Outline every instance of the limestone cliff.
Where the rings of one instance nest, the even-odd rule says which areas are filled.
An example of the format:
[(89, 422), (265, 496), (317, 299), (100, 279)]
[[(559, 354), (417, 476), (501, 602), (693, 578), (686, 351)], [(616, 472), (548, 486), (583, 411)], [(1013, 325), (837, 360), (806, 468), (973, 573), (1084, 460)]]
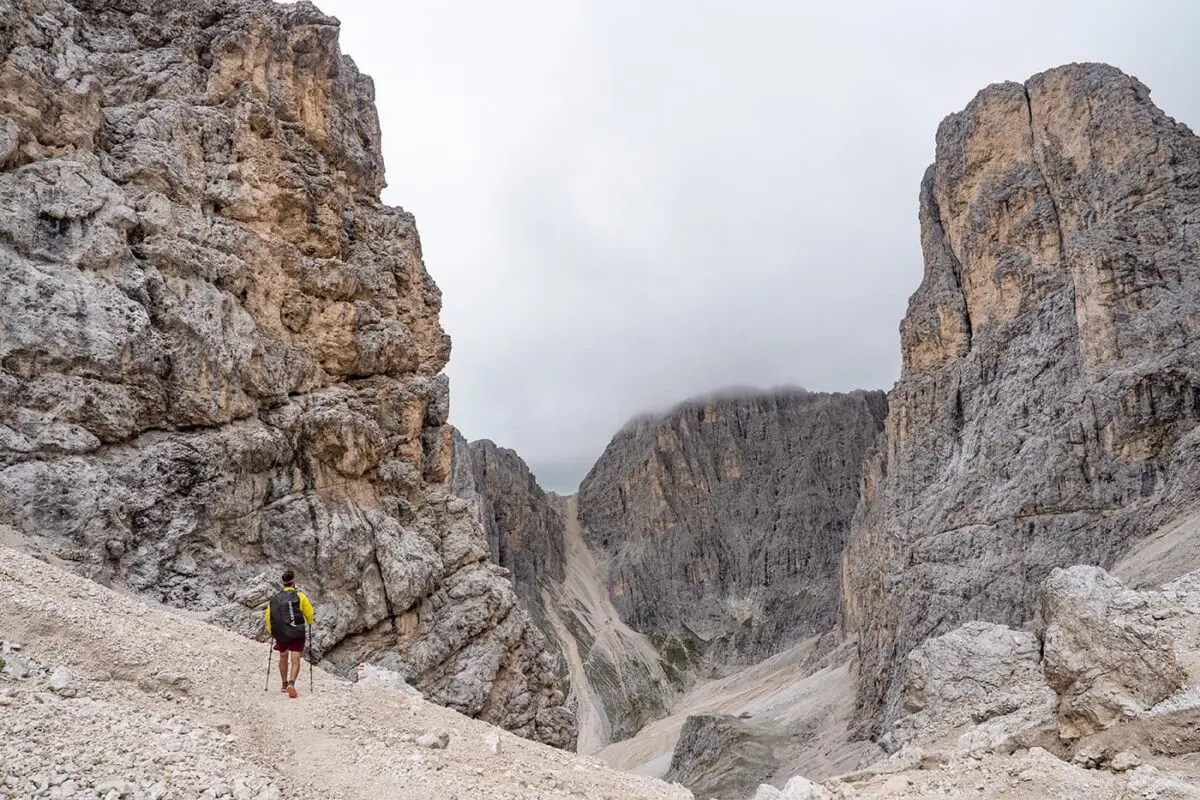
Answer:
[(261, 576), (291, 565), (318, 605), (315, 651), (337, 669), (369, 657), (402, 671), (432, 699), (534, 738), (569, 748), (575, 736), (539, 632), (521, 609), (468, 507), (445, 490), (451, 452), (444, 375), (450, 343), (438, 325), (440, 293), (425, 270), (413, 218), (379, 202), (384, 176), (372, 83), (337, 51), (338, 24), (306, 2), (199, 0), (180, 6), (140, 0), (0, 0), (0, 520), (97, 580), (120, 584), (253, 633), (264, 592)]
[(828, 631), (836, 619), (838, 558), (857, 496), (859, 465), (882, 424), (886, 406), (882, 392), (824, 395), (795, 390), (732, 393), (686, 402), (665, 416), (638, 419), (618, 433), (573, 498), (545, 494), (516, 452), (456, 437), (452, 490), (475, 510), (489, 534), (493, 561), (512, 571), (519, 596), (545, 629), (559, 655), (579, 720), (581, 753), (633, 736), (645, 723), (667, 715), (675, 698), (702, 671), (735, 663), (752, 663), (780, 651), (812, 633)]
[(565, 499), (542, 491), (530, 469), (516, 452), (485, 440), (468, 443), (456, 429), (454, 433), (450, 489), (457, 496), (475, 501), (482, 527), (486, 533), (492, 562), (510, 571), (517, 594), (545, 631), (545, 618), (542, 591), (562, 584), (565, 577), (564, 513)]
[(699, 798), (750, 798), (757, 786), (768, 782), (780, 765), (772, 746), (781, 738), (772, 729), (761, 729), (753, 723), (732, 715), (707, 714), (689, 716), (682, 726), (665, 779), (686, 786)]
[(647, 721), (663, 715), (676, 689), (653, 645), (622, 622), (598, 576), (601, 570), (579, 531), (577, 498), (564, 498), (543, 491), (519, 454), (486, 440), (469, 443), (455, 430), (450, 490), (467, 503), (488, 535), (492, 561), (509, 571), (522, 603), (546, 634), (548, 650), (556, 657), (560, 685), (569, 690), (568, 703), (578, 716), (578, 752), (593, 753), (611, 741), (631, 736)]
[(677, 665), (709, 663), (719, 665), (754, 663), (809, 635), (829, 630), (837, 619), (839, 560), (858, 496), (860, 468), (864, 454), (879, 433), (887, 407), (883, 392), (817, 394), (798, 389), (693, 400), (662, 416), (635, 420), (617, 435), (582, 484), (578, 497), (585, 538), (605, 563), (604, 578), (620, 616), (633, 628), (647, 635)]
[(905, 656), (918, 642), (972, 619), (1017, 625), (1030, 621), (1038, 583), (1054, 568), (1083, 562), (1109, 566), (1133, 544), (1193, 509), (1200, 472), (1200, 138), (1156, 108), (1139, 81), (1105, 65), (1069, 65), (1018, 83), (991, 85), (938, 129), (936, 158), (921, 187), (920, 218), (926, 273), (901, 326), (903, 373), (890, 397), (885, 437), (866, 468), (863, 497), (843, 561), (846, 627), (857, 634), (862, 662), (858, 720), (863, 734), (898, 714)]

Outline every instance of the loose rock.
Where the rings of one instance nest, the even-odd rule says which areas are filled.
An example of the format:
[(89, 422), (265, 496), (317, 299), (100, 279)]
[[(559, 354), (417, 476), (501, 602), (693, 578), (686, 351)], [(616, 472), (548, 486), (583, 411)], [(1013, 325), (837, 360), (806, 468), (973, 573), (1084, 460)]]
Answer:
[(432, 749), (444, 749), (449, 745), (450, 737), (447, 732), (438, 730), (423, 731), (416, 739), (415, 743), (420, 746)]
[(1055, 570), (1046, 581), (1040, 605), (1039, 630), (1044, 649), (1043, 665), (1047, 681), (1059, 698), (1059, 733), (1066, 740), (1097, 732), (1142, 713), (1171, 696), (1182, 686), (1186, 676), (1177, 661), (1168, 631), (1155, 623), (1151, 610), (1166, 603), (1158, 593), (1131, 591), (1101, 568), (1080, 566)]

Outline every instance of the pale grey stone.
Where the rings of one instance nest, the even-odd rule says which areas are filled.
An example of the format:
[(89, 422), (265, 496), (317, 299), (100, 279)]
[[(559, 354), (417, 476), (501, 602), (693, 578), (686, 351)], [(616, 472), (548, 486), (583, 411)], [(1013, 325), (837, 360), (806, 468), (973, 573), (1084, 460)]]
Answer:
[(754, 663), (805, 637), (830, 629), (837, 618), (839, 559), (857, 498), (862, 457), (880, 430), (887, 407), (882, 391), (829, 395), (788, 389), (758, 393), (735, 393), (688, 401), (666, 415), (635, 420), (618, 433), (581, 485), (578, 502), (588, 544), (606, 558), (606, 580), (618, 611), (630, 626), (680, 654), (673, 660), (727, 664)]
[(56, 694), (68, 698), (77, 696), (79, 690), (78, 683), (68, 670), (64, 667), (59, 666), (52, 671), (46, 683), (47, 687)]
[(925, 745), (959, 730), (964, 732), (957, 745), (968, 752), (1009, 751), (1016, 748), (1015, 736), (1054, 719), (1057, 698), (1043, 677), (1039, 640), (1032, 633), (985, 622), (971, 622), (942, 636), (930, 638), (909, 653), (903, 715), (881, 740), (881, 744), (893, 752), (907, 745)]
[(1137, 754), (1126, 751), (1122, 751), (1113, 756), (1109, 764), (1109, 768), (1115, 772), (1124, 772), (1135, 768), (1141, 765), (1142, 760)]
[(1200, 263), (1200, 138), (1155, 107), (1141, 82), (1107, 65), (1073, 64), (1042, 73), (1025, 82), (991, 85), (938, 129), (936, 160), (926, 174), (919, 203), (926, 273), (901, 326), (902, 373), (890, 396), (886, 430), (865, 470), (863, 496), (844, 557), (843, 610), (848, 635), (856, 636), (861, 656), (858, 733), (876, 733), (901, 713), (906, 654), (922, 641), (974, 618), (1018, 627), (1031, 621), (1040, 584), (1054, 568), (1080, 564), (1111, 565), (1138, 541), (1175, 518), (1200, 488)]
[(832, 796), (823, 787), (801, 776), (794, 776), (786, 783), (781, 794), (780, 800), (829, 800)]
[(1187, 675), (1176, 659), (1170, 628), (1156, 620), (1155, 607), (1164, 608), (1172, 602), (1157, 592), (1141, 592), (1126, 588), (1121, 582), (1096, 566), (1054, 570), (1045, 583), (1039, 607), (1038, 628), (1042, 644), (1044, 673), (1050, 686), (1058, 695), (1059, 736), (1069, 740), (1097, 732), (1142, 714), (1184, 686)]
[(427, 730), (418, 735), (415, 740), (415, 743), (420, 746), (432, 749), (445, 749), (448, 745), (450, 740), (450, 736), (448, 732), (437, 730)]
[(450, 456), (447, 338), (437, 321), (442, 296), (424, 268), (413, 216), (380, 203), (384, 175), (373, 83), (337, 50), (338, 22), (305, 3), (198, 1), (177, 7), (141, 0), (117, 3), (17, 0), (5, 4), (0, 94), (23, 98), (0, 116), (0, 478), (0, 517), (36, 548), (72, 563), (87, 577), (124, 586), (252, 636), (262, 636), (261, 612), (282, 569), (293, 568), (318, 609), (310, 655), (342, 671), (365, 659), (392, 668), (440, 702), (550, 744), (572, 747), (574, 727), (537, 625), (516, 604), (512, 584), (488, 564), (486, 538), (476, 519), (445, 492)]

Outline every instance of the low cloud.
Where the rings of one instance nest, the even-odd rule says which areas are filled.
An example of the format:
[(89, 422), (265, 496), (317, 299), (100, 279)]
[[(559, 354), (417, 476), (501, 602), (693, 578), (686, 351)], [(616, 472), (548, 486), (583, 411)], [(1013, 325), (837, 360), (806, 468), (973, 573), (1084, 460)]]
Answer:
[(990, 82), (1025, 79), (1038, 71), (1072, 61), (1108, 61), (1144, 80), (1159, 105), (1182, 122), (1200, 122), (1200, 100), (1193, 88), (1200, 61), (1194, 40), (1200, 9), (1188, 2), (1087, 2), (982, 4), (950, 2), (806, 4), (785, 0), (708, 0), (529, 2), (319, 0), (318, 5), (343, 21), (342, 46), (376, 82), (389, 184), (384, 200), (416, 213), (428, 269), (445, 292), (444, 325), (455, 341), (451, 364), (452, 420), (470, 438), (489, 438), (522, 454), (547, 488), (569, 493), (615, 432), (630, 416), (725, 386), (797, 384), (816, 391), (890, 387), (899, 374), (898, 324), (922, 273), (916, 205), (919, 179), (932, 157), (936, 124)]

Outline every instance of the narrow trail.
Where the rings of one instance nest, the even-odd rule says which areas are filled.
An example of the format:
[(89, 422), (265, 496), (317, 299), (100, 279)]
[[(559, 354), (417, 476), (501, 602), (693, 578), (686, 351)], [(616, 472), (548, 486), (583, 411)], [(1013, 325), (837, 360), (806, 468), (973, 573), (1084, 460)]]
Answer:
[(286, 794), (298, 796), (309, 793), (327, 797), (344, 797), (350, 800), (375, 796), (372, 790), (367, 792), (335, 765), (354, 762), (354, 754), (343, 738), (328, 735), (315, 727), (320, 720), (330, 716), (321, 696), (305, 688), (303, 697), (293, 700), (275, 691), (261, 692), (261, 699), (251, 703), (255, 713), (248, 714), (246, 723), (250, 733), (249, 740), (256, 746), (264, 763), (276, 765), (281, 775), (281, 787)]
[[(274, 655), (268, 691), (264, 691), (267, 645), (149, 605), (144, 600), (110, 590), (8, 548), (0, 547), (0, 639), (20, 643), (20, 656), (49, 670), (63, 666), (80, 686), (78, 698), (59, 698), (37, 679), (0, 678), (0, 784), (18, 761), (34, 773), (53, 773), (61, 744), (49, 740), (54, 721), (75, 714), (96, 728), (91, 737), (99, 748), (118, 743), (130, 766), (175, 788), (163, 800), (201, 796), (200, 787), (243, 781), (255, 800), (320, 797), (341, 800), (467, 800), (471, 798), (581, 798), (619, 800), (692, 797), (684, 788), (607, 769), (602, 762), (535, 743), (370, 680), (353, 683), (314, 669), (316, 691), (309, 691), (308, 666), (303, 667), (296, 700), (280, 693)], [(101, 780), (91, 772), (117, 764), (97, 757), (96, 765), (79, 765), (78, 784)], [(422, 746), (415, 741), (426, 732), (444, 732), (450, 739), (443, 749)], [(499, 736), (500, 754), (485, 746), (487, 736)], [(175, 765), (180, 751), (190, 753), (187, 763)]]

